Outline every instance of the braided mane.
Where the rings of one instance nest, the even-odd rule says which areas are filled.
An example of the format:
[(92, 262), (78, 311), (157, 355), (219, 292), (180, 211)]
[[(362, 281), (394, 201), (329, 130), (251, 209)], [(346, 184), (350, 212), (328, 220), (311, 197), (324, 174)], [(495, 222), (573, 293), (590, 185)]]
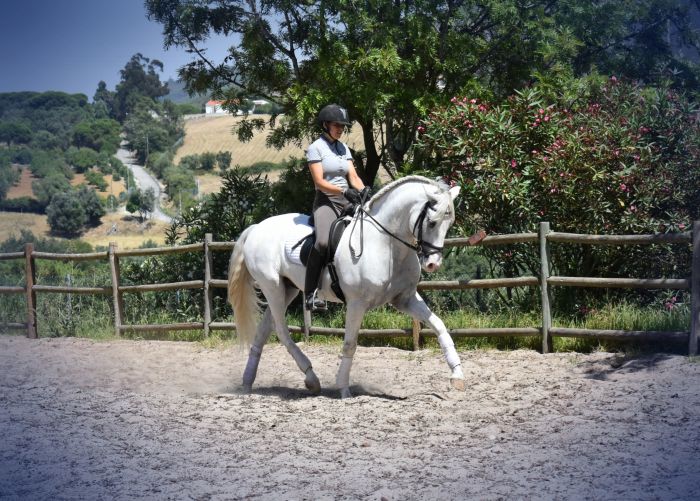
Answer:
[[(371, 209), (373, 205), (387, 194), (406, 183), (415, 182), (426, 184), (438, 188), (444, 193), (448, 187), (445, 183), (432, 180), (423, 176), (415, 175), (410, 175), (391, 182), (383, 187), (371, 198), (367, 204), (367, 209)], [(438, 221), (445, 217), (446, 210), (453, 208), (452, 198), (448, 196), (443, 196), (438, 202), (434, 209), (435, 213), (430, 218), (431, 221)]]

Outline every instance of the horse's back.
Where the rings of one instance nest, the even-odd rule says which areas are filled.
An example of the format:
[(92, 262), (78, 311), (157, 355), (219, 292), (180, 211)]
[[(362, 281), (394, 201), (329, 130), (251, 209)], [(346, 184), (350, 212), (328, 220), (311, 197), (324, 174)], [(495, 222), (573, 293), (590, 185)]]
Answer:
[(293, 244), (313, 231), (309, 224), (309, 216), (297, 213), (289, 213), (275, 216), (266, 219), (255, 225), (251, 230), (246, 239), (244, 251), (246, 261), (251, 272), (258, 281), (264, 275), (269, 278), (279, 275), (286, 275), (290, 268), (301, 265), (289, 256)]

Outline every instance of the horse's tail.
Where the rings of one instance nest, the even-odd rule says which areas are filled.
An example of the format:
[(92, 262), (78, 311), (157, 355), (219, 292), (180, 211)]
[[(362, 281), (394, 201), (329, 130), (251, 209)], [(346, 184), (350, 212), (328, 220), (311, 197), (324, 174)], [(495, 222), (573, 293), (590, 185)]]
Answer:
[(247, 237), (253, 225), (242, 233), (235, 245), (230, 259), (228, 271), (228, 299), (233, 308), (239, 343), (243, 346), (250, 346), (254, 339), (256, 331), (260, 310), (253, 279), (246, 264), (243, 250)]

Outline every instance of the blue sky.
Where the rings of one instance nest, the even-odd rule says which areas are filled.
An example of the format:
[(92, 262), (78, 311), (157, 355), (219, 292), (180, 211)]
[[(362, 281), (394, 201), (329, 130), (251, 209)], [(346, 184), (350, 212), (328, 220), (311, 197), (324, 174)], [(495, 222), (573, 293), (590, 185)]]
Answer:
[[(160, 76), (162, 81), (177, 77), (177, 69), (193, 59), (183, 48), (172, 47), (166, 51), (163, 47), (162, 26), (147, 19), (143, 0), (1, 0), (0, 5), (0, 92), (53, 90), (86, 94), (91, 100), (100, 80), (104, 80), (111, 91), (120, 80), (119, 72), (133, 55), (138, 52), (150, 59), (157, 59), (164, 63), (164, 71)], [(223, 58), (228, 43), (220, 38), (208, 44), (208, 55), (219, 61)]]

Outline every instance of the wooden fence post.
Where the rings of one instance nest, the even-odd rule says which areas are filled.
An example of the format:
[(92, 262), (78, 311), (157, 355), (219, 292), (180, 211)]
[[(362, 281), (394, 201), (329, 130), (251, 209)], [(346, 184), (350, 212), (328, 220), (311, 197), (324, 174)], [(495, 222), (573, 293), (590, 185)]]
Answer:
[(691, 294), (691, 328), (689, 338), (689, 355), (696, 355), (698, 352), (698, 338), (700, 335), (700, 221), (693, 222), (692, 235)]
[(540, 272), (541, 305), (542, 311), (542, 353), (548, 353), (552, 351), (552, 338), (549, 331), (551, 327), (551, 312), (547, 281), (550, 275), (549, 260), (549, 250), (547, 240), (547, 236), (550, 232), (550, 226), (549, 222), (540, 222), (538, 235), (539, 239), (540, 261), (541, 261)]
[(204, 309), (203, 313), (204, 319), (204, 336), (208, 338), (210, 331), (210, 326), (212, 319), (211, 311), (212, 309), (212, 292), (210, 284), (212, 276), (212, 270), (213, 266), (212, 255), (210, 246), (212, 241), (212, 233), (205, 233), (204, 250), (204, 287), (203, 291)]
[(420, 349), (420, 341), (421, 341), (420, 337), (421, 325), (420, 321), (414, 318), (412, 321), (413, 348), (414, 352)]
[(36, 279), (36, 270), (34, 257), (32, 255), (34, 248), (33, 243), (26, 243), (24, 252), (25, 256), (25, 273), (26, 281), (25, 290), (27, 313), (27, 337), (34, 339), (38, 338), (36, 307), (36, 293), (33, 289)]
[(121, 328), (123, 324), (123, 296), (119, 289), (120, 285), (120, 274), (119, 259), (116, 254), (117, 248), (117, 244), (113, 242), (109, 242), (109, 259), (111, 275), (114, 317), (115, 334), (118, 338), (121, 334)]

